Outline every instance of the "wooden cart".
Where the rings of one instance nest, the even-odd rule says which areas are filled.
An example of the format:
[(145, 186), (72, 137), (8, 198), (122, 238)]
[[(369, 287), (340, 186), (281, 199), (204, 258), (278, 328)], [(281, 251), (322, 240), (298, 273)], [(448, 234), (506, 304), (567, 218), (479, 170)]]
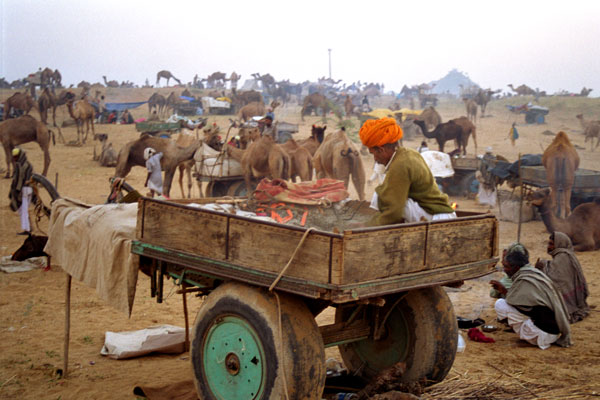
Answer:
[[(366, 379), (399, 362), (405, 362), (408, 368), (402, 378), (406, 381), (425, 379), (431, 383), (443, 380), (453, 364), (457, 345), (457, 324), (451, 302), (441, 286), (491, 273), (498, 260), (498, 221), (493, 215), (462, 212), (455, 220), (404, 224), (358, 229), (335, 233), (261, 221), (232, 214), (204, 210), (188, 205), (192, 200), (164, 201), (142, 198), (139, 203), (136, 239), (131, 251), (140, 256), (140, 268), (151, 277), (151, 295), (162, 301), (164, 276), (173, 278), (184, 287), (183, 294), (194, 291), (207, 295), (192, 327), (191, 358), (198, 394), (201, 399), (258, 399), (283, 398), (286, 392), (292, 399), (320, 399), (326, 381), (324, 347), (338, 346), (343, 359), (350, 372)], [(328, 306), (335, 307), (335, 323), (323, 326), (316, 325), (315, 317)], [(205, 203), (215, 199), (201, 199), (192, 202)]]

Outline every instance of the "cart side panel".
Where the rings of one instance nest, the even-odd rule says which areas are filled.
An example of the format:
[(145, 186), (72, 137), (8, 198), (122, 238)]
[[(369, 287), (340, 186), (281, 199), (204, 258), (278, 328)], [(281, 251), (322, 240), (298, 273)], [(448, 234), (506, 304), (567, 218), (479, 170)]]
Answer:
[(417, 226), (394, 228), (365, 233), (355, 233), (345, 232), (344, 236), (343, 271), (342, 284), (346, 284), (386, 277), (424, 270), (425, 251), (426, 225)]
[(344, 251), (344, 243), (342, 239), (336, 238), (331, 238), (331, 265), (330, 269), (331, 273), (330, 279), (330, 283), (335, 284), (342, 284), (343, 282)]
[(459, 264), (464, 264), (492, 258), (496, 252), (495, 245), (496, 238), (495, 233), (497, 229), (494, 218), (486, 218), (464, 221), (458, 220), (430, 225), (427, 236), (427, 248), (426, 269), (433, 269), (441, 267)]
[(227, 217), (183, 207), (176, 207), (154, 201), (143, 201), (144, 206), (142, 211), (143, 225), (139, 222), (140, 212), (138, 210), (138, 227), (142, 225), (141, 232), (138, 232), (138, 239), (143, 239), (144, 242), (220, 260), (224, 260), (226, 256)]
[[(282, 227), (267, 225), (239, 219), (231, 218), (229, 228), (229, 247), (228, 262), (265, 271), (279, 273), (286, 266), (301, 240), (303, 232)], [(330, 270), (330, 250), (331, 242), (330, 237), (312, 233), (305, 240), (285, 274), (287, 276), (304, 279), (320, 283), (329, 283)]]

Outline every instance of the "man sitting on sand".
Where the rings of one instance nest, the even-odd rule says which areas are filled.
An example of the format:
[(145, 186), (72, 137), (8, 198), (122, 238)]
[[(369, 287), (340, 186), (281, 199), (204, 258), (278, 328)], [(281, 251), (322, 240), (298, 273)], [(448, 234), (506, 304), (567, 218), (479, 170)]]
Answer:
[(550, 235), (547, 248), (547, 252), (552, 256), (552, 260), (537, 260), (535, 267), (541, 270), (551, 279), (561, 292), (568, 312), (570, 322), (573, 323), (582, 320), (589, 314), (590, 310), (586, 300), (589, 294), (587, 283), (581, 266), (575, 254), (570, 238), (565, 234), (561, 232), (555, 232)]
[(553, 342), (562, 347), (568, 347), (572, 344), (570, 327), (567, 312), (562, 296), (550, 278), (539, 270), (529, 265), (529, 254), (526, 248), (520, 243), (515, 243), (507, 248), (502, 260), (505, 272), (513, 281), (511, 288), (507, 290), (501, 283), (495, 280), (489, 281), (493, 288), (507, 297), (496, 300), (495, 308), (499, 321), (505, 321), (518, 334), (519, 338), (542, 349), (548, 349)]

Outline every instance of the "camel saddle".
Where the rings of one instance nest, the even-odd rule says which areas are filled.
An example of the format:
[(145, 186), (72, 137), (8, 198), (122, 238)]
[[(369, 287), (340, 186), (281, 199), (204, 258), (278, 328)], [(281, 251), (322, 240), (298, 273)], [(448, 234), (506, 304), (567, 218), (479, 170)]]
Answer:
[(313, 181), (308, 181), (296, 183), (279, 179), (270, 180), (264, 177), (259, 183), (254, 193), (254, 197), (258, 202), (277, 201), (307, 205), (326, 205), (346, 199), (349, 195), (346, 189), (343, 181), (334, 179), (324, 178)]

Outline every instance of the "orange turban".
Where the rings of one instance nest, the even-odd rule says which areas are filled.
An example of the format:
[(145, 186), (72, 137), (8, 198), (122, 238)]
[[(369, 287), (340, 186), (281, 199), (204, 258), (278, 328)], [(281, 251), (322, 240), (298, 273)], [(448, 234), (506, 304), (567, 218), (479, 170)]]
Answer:
[(363, 144), (368, 147), (378, 147), (389, 143), (393, 143), (401, 139), (403, 135), (403, 131), (393, 118), (383, 118), (376, 120), (366, 120), (359, 132), (360, 138)]

